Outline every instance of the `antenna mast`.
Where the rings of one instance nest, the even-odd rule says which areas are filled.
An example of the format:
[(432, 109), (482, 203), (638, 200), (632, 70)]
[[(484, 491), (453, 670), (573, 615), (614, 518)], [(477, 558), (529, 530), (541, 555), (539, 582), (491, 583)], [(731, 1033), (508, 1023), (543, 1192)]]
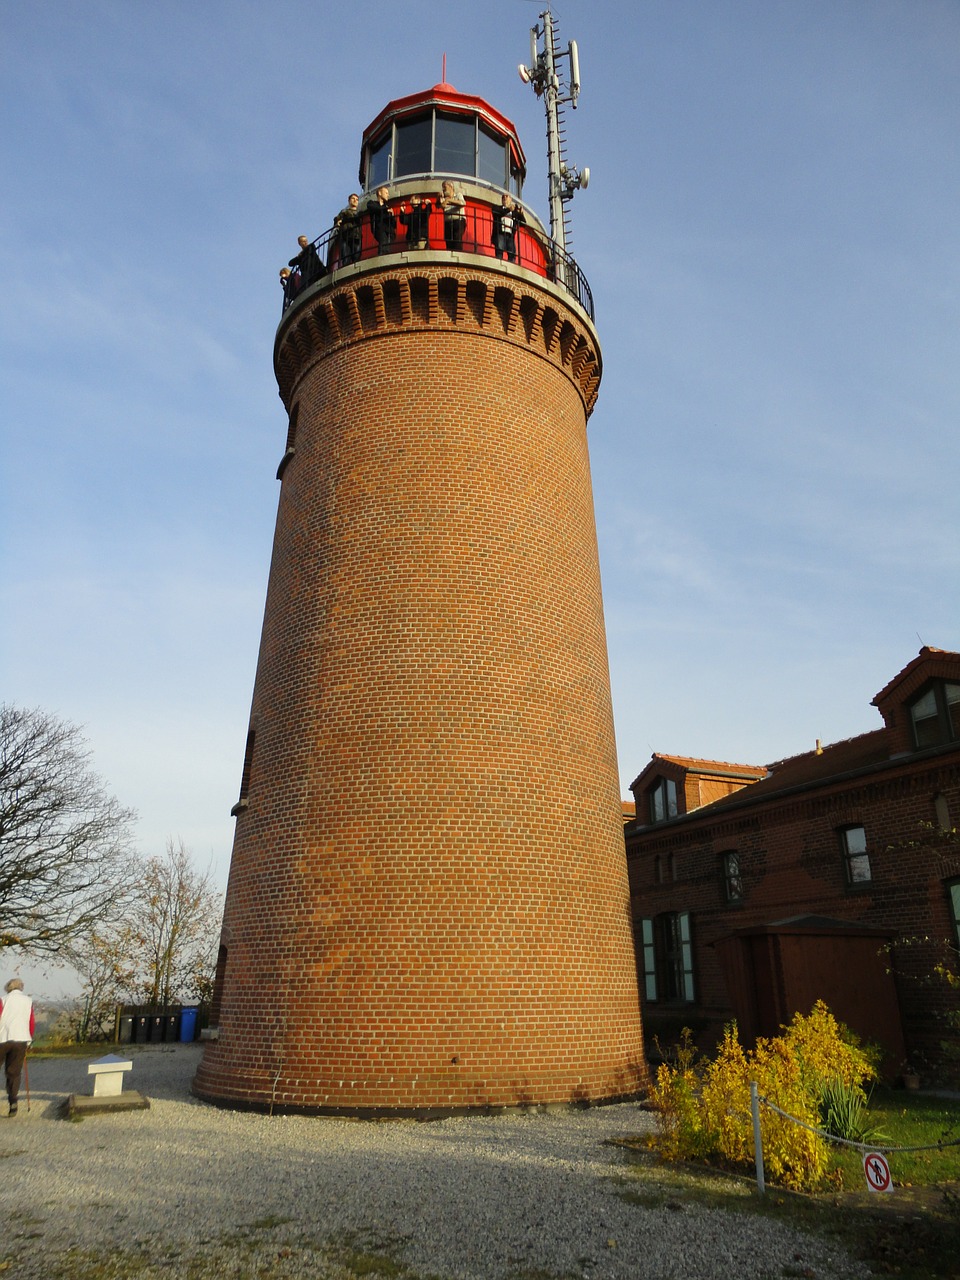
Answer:
[[(546, 115), (548, 172), (551, 236), (561, 249), (566, 253), (568, 233), (564, 205), (571, 200), (576, 189), (588, 187), (590, 172), (585, 166), (582, 171), (567, 163), (564, 152), (565, 144), (561, 106), (568, 102), (576, 110), (580, 89), (578, 48), (575, 41), (570, 41), (566, 51), (556, 52), (556, 22), (549, 7), (539, 15), (541, 22), (530, 30), (530, 67), (522, 64), (518, 67), (519, 76), (524, 82), (532, 85), (537, 95), (543, 97)], [(567, 59), (567, 81), (563, 84), (557, 66), (563, 59)], [(543, 51), (538, 44), (543, 39)]]

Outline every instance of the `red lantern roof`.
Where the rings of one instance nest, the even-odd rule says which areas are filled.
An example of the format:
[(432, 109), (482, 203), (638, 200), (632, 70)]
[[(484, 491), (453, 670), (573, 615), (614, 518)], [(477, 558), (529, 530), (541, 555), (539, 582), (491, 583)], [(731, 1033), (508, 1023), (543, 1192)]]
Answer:
[(448, 114), (477, 118), (508, 145), (512, 159), (521, 176), (521, 182), (526, 174), (526, 158), (515, 127), (509, 119), (480, 97), (460, 92), (447, 82), (441, 82), (429, 89), (390, 101), (363, 132), (359, 175), (361, 184), (366, 185), (366, 161), (369, 145), (378, 141), (388, 126), (432, 108), (438, 109)]

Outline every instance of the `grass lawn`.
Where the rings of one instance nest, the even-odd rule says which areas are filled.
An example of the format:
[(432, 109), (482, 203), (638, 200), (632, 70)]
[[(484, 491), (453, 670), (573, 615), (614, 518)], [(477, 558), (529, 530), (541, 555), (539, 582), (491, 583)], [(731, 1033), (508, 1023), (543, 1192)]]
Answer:
[[(869, 1105), (870, 1123), (885, 1136), (876, 1140), (876, 1149), (883, 1150), (892, 1147), (930, 1147), (939, 1149), (911, 1152), (890, 1151), (887, 1155), (894, 1187), (922, 1187), (960, 1181), (960, 1098), (944, 1098), (924, 1093), (878, 1088), (874, 1092)], [(844, 1189), (865, 1186), (861, 1153), (835, 1145), (833, 1166), (839, 1173), (838, 1183)]]
[(131, 1049), (135, 1050), (141, 1046), (100, 1041), (96, 1042), (53, 1044), (35, 1040), (29, 1051), (30, 1060), (57, 1058), (86, 1058), (95, 1059), (110, 1054), (127, 1054)]

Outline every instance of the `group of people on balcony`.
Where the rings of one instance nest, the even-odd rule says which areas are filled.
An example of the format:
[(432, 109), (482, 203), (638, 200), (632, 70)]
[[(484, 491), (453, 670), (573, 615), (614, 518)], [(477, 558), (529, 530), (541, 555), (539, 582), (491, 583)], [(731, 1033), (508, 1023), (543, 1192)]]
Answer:
[[(361, 209), (359, 194), (353, 192), (334, 220), (335, 235), (331, 243), (330, 268), (351, 265), (361, 258), (364, 222), (368, 224), (380, 255), (389, 252), (397, 241), (398, 225), (406, 228), (403, 247), (422, 250), (430, 247), (430, 218), (433, 211), (442, 212), (445, 247), (452, 252), (462, 251), (466, 226), (466, 201), (459, 182), (444, 180), (439, 195), (433, 198), (416, 195), (391, 205), (388, 186), (380, 186)], [(321, 278), (328, 270), (315, 247), (304, 234), (298, 240), (300, 250), (280, 272), (285, 307), (303, 290)], [(523, 212), (508, 193), (503, 193), (499, 207), (494, 205), (491, 240), (496, 256), (515, 262), (517, 254), (517, 232), (525, 220)]]

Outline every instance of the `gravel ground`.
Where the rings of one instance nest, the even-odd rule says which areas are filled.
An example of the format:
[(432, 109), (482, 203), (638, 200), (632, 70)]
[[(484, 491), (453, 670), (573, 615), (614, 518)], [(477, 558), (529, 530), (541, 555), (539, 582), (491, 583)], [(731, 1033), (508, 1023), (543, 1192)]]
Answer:
[(134, 1068), (125, 1081), (151, 1098), (151, 1110), (89, 1117), (73, 1124), (60, 1117), (66, 1095), (91, 1092), (85, 1059), (38, 1060), (31, 1062), (32, 1110), (0, 1121), (0, 1274), (21, 1280), (127, 1277), (353, 1277), (370, 1273), (374, 1254), (393, 1275), (448, 1280), (592, 1280), (649, 1277), (864, 1277), (871, 1273), (824, 1241), (750, 1214), (731, 1215), (686, 1204), (669, 1209), (638, 1206), (622, 1198), (617, 1178), (627, 1156), (604, 1140), (645, 1131), (651, 1118), (632, 1104), (553, 1114), (378, 1123), (261, 1115), (221, 1110), (192, 1099), (188, 1089), (200, 1055), (200, 1046), (132, 1047)]

